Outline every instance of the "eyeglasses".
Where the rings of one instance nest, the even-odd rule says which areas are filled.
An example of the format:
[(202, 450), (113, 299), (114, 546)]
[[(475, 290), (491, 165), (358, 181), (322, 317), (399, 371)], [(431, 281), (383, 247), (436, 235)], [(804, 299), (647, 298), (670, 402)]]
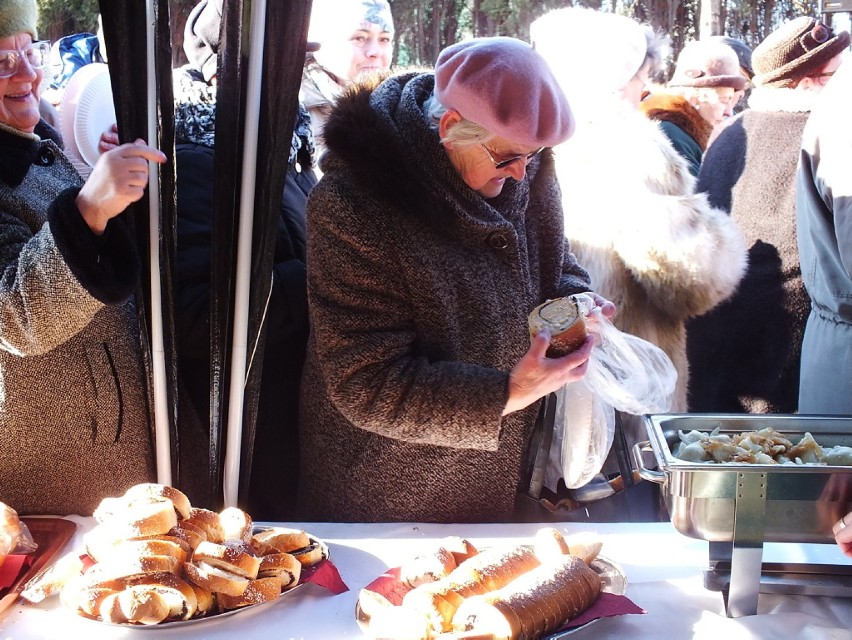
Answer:
[(502, 169), (518, 161), (522, 161), (526, 164), (530, 162), (533, 158), (544, 150), (544, 146), (530, 153), (501, 160), (497, 160), (492, 152), (484, 143), (480, 143), (480, 144), (494, 165), (495, 169)]
[(47, 65), (50, 55), (50, 43), (47, 41), (34, 42), (30, 47), (23, 50), (11, 49), (13, 50), (0, 50), (0, 78), (5, 78), (13, 76), (19, 71), (22, 62), (25, 58), (32, 69), (39, 69)]

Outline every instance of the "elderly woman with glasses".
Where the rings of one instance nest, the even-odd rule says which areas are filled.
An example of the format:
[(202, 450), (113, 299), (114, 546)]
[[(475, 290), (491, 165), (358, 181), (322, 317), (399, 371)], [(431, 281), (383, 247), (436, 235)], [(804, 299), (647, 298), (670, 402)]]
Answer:
[[(544, 60), (526, 43), (511, 38), (482, 38), (453, 45), (440, 53), (434, 73), (412, 72), (392, 76), (377, 85), (361, 85), (342, 98), (328, 120), (325, 174), (308, 201), (308, 285), (311, 332), (301, 396), (301, 455), (300, 516), (309, 519), (345, 521), (503, 521), (514, 517), (517, 489), (523, 484), (529, 440), (542, 397), (584, 374), (593, 339), (562, 358), (545, 358), (550, 336), (542, 332), (530, 343), (528, 313), (547, 299), (590, 290), (588, 275), (576, 262), (564, 237), (559, 193), (550, 147), (566, 140), (575, 128), (570, 107)], [(613, 315), (614, 305), (595, 295), (605, 315)]]
[(36, 41), (36, 0), (0, 0), (0, 301), (0, 480), (0, 499), (22, 513), (90, 513), (104, 495), (119, 494), (134, 483), (153, 479), (152, 438), (133, 292), (138, 284), (140, 267), (130, 231), (118, 216), (129, 204), (141, 198), (148, 179), (148, 162), (165, 162), (165, 155), (140, 141), (120, 146), (101, 157), (85, 184), (62, 150), (56, 132), (39, 119), (39, 92), (49, 52), (47, 43)]

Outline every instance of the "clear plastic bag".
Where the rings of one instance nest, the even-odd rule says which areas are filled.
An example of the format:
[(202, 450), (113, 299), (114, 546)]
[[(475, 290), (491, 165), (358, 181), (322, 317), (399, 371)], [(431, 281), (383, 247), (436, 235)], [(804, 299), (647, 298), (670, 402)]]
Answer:
[(646, 413), (664, 413), (670, 409), (677, 379), (676, 369), (666, 354), (656, 346), (640, 338), (622, 332), (603, 316), (591, 297), (581, 293), (577, 298), (586, 319), (589, 332), (597, 334), (599, 338), (591, 354), (586, 375), (579, 381), (567, 385), (558, 391), (551, 462), (555, 453), (559, 451), (562, 476), (568, 489), (584, 486), (600, 471), (612, 445), (615, 429), (614, 409), (637, 416)]
[(615, 418), (613, 408), (604, 402), (601, 397), (592, 391), (583, 379), (566, 385), (556, 392), (557, 402), (554, 430), (555, 442), (551, 450), (553, 454), (558, 454), (562, 477), (567, 488), (572, 489), (585, 485), (599, 472), (613, 443), (615, 428)]
[(38, 548), (26, 524), (19, 519), (16, 511), (0, 501), (0, 558), (13, 554), (30, 554)]

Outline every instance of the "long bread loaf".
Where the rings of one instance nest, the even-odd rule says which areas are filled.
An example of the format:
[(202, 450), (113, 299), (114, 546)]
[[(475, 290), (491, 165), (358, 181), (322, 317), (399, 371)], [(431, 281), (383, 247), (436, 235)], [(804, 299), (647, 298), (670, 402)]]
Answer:
[(529, 571), (499, 590), (466, 598), (460, 605), (453, 617), (452, 628), (455, 633), (472, 633), (497, 639), (514, 640), (534, 639), (556, 630), (566, 622), (578, 616), (592, 605), (600, 593), (601, 583), (599, 576), (580, 559), (574, 556), (565, 556)]

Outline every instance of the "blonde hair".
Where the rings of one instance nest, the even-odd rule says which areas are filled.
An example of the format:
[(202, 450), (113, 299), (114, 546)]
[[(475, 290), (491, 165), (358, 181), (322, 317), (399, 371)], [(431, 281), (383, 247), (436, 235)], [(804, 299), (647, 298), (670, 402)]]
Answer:
[[(441, 143), (451, 143), (459, 147), (472, 146), (489, 141), (496, 135), (478, 124), (463, 118), (449, 127), (445, 136), (441, 139)], [(449, 109), (441, 104), (433, 94), (423, 105), (430, 122), (430, 126), (437, 132), (440, 120)]]

